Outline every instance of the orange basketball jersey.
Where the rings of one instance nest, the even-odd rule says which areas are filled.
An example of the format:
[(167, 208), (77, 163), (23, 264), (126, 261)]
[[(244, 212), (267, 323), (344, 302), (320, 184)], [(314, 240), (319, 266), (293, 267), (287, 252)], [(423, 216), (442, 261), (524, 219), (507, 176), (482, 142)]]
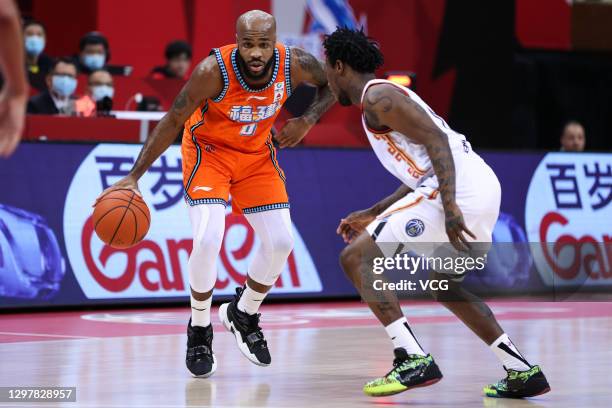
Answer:
[(290, 63), (290, 48), (278, 43), (275, 47), (273, 56), (272, 77), (267, 85), (259, 89), (251, 89), (239, 72), (237, 58), (238, 49), (236, 44), (213, 49), (211, 55), (215, 56), (223, 77), (223, 88), (220, 94), (215, 98), (204, 101), (185, 124), (185, 136), (195, 141), (228, 147), (245, 153), (260, 152), (265, 149), (270, 137), (270, 132), (283, 104), (291, 94)]

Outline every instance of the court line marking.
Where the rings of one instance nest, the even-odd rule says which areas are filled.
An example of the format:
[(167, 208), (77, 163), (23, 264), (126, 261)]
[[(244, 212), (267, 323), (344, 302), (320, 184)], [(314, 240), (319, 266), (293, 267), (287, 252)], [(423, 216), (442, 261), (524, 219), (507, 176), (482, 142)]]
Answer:
[(31, 333), (19, 332), (0, 332), (0, 335), (10, 335), (21, 336), (44, 337), (50, 337), (63, 338), (82, 339), (86, 339), (97, 338), (99, 337), (84, 336), (80, 336), (53, 334)]
[[(165, 333), (161, 334), (152, 334), (142, 335), (103, 337), (88, 337), (84, 336), (80, 337), (74, 336), (49, 335), (49, 337), (60, 337), (72, 338), (75, 340), (115, 340), (139, 338), (166, 337), (184, 337), (185, 333)], [(296, 327), (291, 330), (336, 330), (355, 329), (382, 328), (382, 326), (376, 325), (349, 325), (338, 327)], [(44, 342), (40, 341), (33, 340), (20, 342), (16, 341), (6, 342), (0, 342), (0, 349), (4, 346), (14, 345), (37, 344)], [(419, 326), (438, 325), (444, 325), (446, 324), (464, 326), (458, 319), (454, 321), (436, 322), (418, 323)], [(516, 321), (535, 323), (539, 321), (549, 321), (549, 318), (537, 318), (524, 320), (520, 319), (506, 319), (507, 322)], [(556, 322), (574, 324), (571, 320), (577, 318), (554, 318)], [(610, 317), (602, 316), (592, 317), (586, 317), (590, 320), (595, 320), (600, 319), (609, 321)], [(231, 336), (231, 334), (225, 331), (215, 332), (215, 335), (224, 335)], [(55, 340), (43, 341), (46, 343), (64, 342), (69, 340)], [(283, 329), (271, 329), (270, 332), (281, 332)], [(41, 337), (46, 335), (37, 335)]]

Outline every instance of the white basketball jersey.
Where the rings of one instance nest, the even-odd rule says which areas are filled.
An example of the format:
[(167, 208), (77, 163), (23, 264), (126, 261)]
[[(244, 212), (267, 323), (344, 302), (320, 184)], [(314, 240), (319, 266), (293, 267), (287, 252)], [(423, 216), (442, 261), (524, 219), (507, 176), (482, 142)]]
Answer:
[[(366, 121), (365, 114), (362, 114), (362, 124), (373, 150), (384, 167), (406, 185), (415, 191), (427, 178), (427, 185), (436, 189), (438, 185), (431, 162), (424, 145), (415, 143), (410, 139), (410, 135), (405, 135), (393, 130), (383, 131), (378, 131), (368, 128)], [(362, 102), (368, 88), (377, 84), (390, 84), (400, 89), (405, 93), (425, 111), (437, 127), (447, 135), (449, 144), (453, 157), (459, 154), (465, 154), (471, 150), (469, 143), (463, 135), (451, 129), (442, 118), (435, 114), (431, 108), (415, 93), (409, 89), (387, 80), (377, 79), (368, 82), (364, 88), (362, 95)]]

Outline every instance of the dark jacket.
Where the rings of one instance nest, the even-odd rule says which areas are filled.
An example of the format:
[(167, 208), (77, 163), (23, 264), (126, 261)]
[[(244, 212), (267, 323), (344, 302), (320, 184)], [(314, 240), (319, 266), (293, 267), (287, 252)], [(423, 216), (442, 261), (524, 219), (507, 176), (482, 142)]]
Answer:
[(26, 71), (28, 76), (28, 80), (31, 86), (39, 91), (43, 91), (47, 89), (46, 81), (46, 77), (50, 70), (54, 60), (45, 54), (41, 54), (38, 58), (37, 65), (35, 66), (28, 66), (26, 63)]
[(60, 114), (48, 90), (40, 93), (31, 97), (28, 102), (27, 107), (27, 114), (44, 114), (51, 115)]

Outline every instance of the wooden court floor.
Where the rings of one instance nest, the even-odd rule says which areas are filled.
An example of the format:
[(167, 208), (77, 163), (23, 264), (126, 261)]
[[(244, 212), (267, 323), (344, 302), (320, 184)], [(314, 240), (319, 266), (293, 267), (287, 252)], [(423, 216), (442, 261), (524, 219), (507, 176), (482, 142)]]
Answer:
[(215, 326), (214, 350), (218, 360), (218, 371), (210, 379), (193, 379), (184, 368), (185, 330), (188, 309), (169, 309), (0, 315), (0, 386), (77, 386), (77, 403), (1, 404), (0, 406), (31, 407), (261, 407), (533, 407), (612, 407), (612, 303), (547, 303), (497, 302), (491, 304), (503, 326), (530, 361), (541, 365), (552, 386), (550, 393), (528, 400), (489, 399), (482, 395), (482, 386), (503, 376), (503, 370), (489, 349), (440, 306), (432, 303), (405, 303), (404, 310), (425, 349), (433, 354), (445, 377), (439, 384), (384, 398), (368, 398), (360, 392), (364, 382), (387, 371), (391, 365), (392, 344), (362, 303), (354, 302), (263, 307), (262, 323), (273, 357), (272, 366), (264, 368), (253, 365), (240, 354), (231, 335), (223, 331), (213, 310)]

